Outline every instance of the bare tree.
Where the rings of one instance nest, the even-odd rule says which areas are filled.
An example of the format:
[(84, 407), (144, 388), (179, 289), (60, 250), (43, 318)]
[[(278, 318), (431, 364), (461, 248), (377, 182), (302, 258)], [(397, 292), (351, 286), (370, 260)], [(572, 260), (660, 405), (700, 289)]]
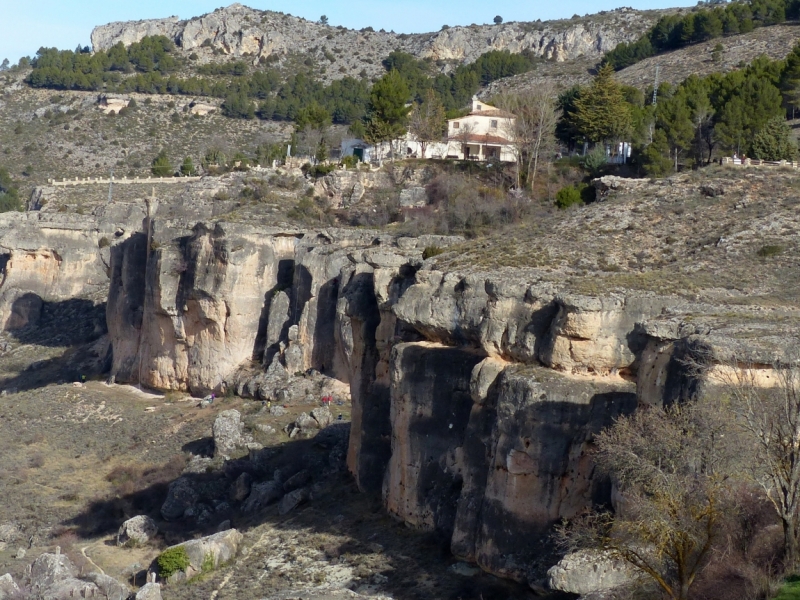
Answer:
[(739, 360), (734, 357), (721, 372), (733, 400), (733, 409), (756, 451), (755, 459), (751, 464), (751, 473), (762, 488), (777, 512), (782, 524), (784, 541), (784, 569), (793, 574), (798, 568), (798, 510), (800, 506), (800, 365), (796, 362), (778, 362), (773, 365), (769, 382), (764, 379), (765, 370), (762, 366)]
[(410, 115), (409, 122), (409, 130), (420, 144), (421, 158), (425, 158), (426, 150), (429, 143), (441, 141), (446, 130), (445, 110), (438, 96), (433, 90), (429, 89), (423, 102), (415, 106)]
[(498, 103), (501, 108), (514, 115), (514, 119), (505, 122), (504, 133), (508, 139), (512, 141), (517, 164), (517, 187), (521, 186), (522, 171), (526, 174), (526, 185), (533, 189), (540, 163), (544, 157), (554, 154), (556, 146), (555, 129), (560, 115), (557, 106), (557, 95), (554, 87), (550, 84), (543, 82), (532, 90), (502, 97)]
[(627, 562), (656, 584), (670, 600), (687, 600), (692, 585), (707, 562), (716, 543), (722, 539), (724, 519), (731, 506), (731, 477), (738, 469), (740, 456), (734, 436), (728, 435), (732, 423), (717, 400), (705, 399), (663, 409), (658, 407), (641, 408), (631, 416), (622, 418), (598, 436), (596, 461), (601, 470), (609, 474), (619, 487), (621, 503), (616, 514), (595, 511), (559, 530), (561, 541), (571, 547), (595, 547)]

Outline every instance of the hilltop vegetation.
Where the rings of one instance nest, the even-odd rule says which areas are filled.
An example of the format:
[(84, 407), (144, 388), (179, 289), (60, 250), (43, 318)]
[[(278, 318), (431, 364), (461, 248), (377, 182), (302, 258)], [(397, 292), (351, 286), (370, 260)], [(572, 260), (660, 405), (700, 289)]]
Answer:
[(665, 15), (644, 35), (637, 41), (629, 43), (623, 42), (603, 57), (602, 63), (611, 65), (616, 70), (620, 70), (651, 56), (697, 43), (721, 37), (747, 33), (758, 27), (773, 25), (800, 18), (800, 2), (796, 0), (749, 0), (745, 2), (734, 2), (721, 6), (715, 2), (713, 8), (703, 8), (684, 15)]

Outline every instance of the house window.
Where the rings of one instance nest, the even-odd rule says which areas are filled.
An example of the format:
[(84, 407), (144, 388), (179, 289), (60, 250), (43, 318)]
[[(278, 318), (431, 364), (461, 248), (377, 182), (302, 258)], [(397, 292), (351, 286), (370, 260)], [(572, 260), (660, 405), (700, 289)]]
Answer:
[(460, 127), (460, 123), (458, 122), (454, 122), (453, 124), (453, 128), (456, 129), (458, 129)]
[(491, 128), (495, 129), (498, 128), (498, 121), (496, 120), (492, 120), (491, 123)]
[(479, 111), (482, 110), (482, 106), (478, 104), (475, 109)]

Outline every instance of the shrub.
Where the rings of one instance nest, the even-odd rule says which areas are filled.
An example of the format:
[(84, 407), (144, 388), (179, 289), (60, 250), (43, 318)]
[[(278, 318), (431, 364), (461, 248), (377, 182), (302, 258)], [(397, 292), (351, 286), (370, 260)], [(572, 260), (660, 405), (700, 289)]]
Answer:
[(562, 188), (557, 192), (555, 204), (559, 209), (565, 209), (571, 206), (576, 205), (583, 204), (583, 201), (580, 189), (571, 185)]
[(440, 247), (435, 245), (431, 245), (424, 248), (422, 256), (424, 260), (437, 256), (443, 253), (445, 250)]
[(358, 164), (359, 161), (357, 157), (352, 155), (342, 157), (341, 164), (347, 168), (355, 168)]
[(589, 172), (592, 177), (596, 176), (600, 173), (607, 163), (607, 159), (605, 149), (600, 146), (594, 146), (596, 147), (583, 158), (583, 167)]
[(108, 238), (104, 236), (99, 240), (98, 245), (99, 248), (104, 248), (109, 246), (110, 242)]
[(757, 252), (758, 256), (766, 258), (778, 255), (782, 253), (784, 249), (782, 245), (765, 245), (760, 248)]
[(167, 578), (176, 573), (184, 570), (191, 564), (185, 547), (181, 546), (177, 546), (166, 550), (159, 555), (156, 560), (162, 577)]

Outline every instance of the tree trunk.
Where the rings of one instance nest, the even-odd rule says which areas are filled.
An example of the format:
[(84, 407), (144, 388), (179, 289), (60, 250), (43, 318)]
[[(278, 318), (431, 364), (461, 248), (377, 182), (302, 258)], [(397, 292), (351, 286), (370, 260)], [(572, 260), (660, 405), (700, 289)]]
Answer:
[(797, 539), (795, 531), (795, 523), (793, 517), (783, 517), (782, 522), (784, 537), (784, 567), (788, 575), (789, 574), (795, 573), (797, 564)]

